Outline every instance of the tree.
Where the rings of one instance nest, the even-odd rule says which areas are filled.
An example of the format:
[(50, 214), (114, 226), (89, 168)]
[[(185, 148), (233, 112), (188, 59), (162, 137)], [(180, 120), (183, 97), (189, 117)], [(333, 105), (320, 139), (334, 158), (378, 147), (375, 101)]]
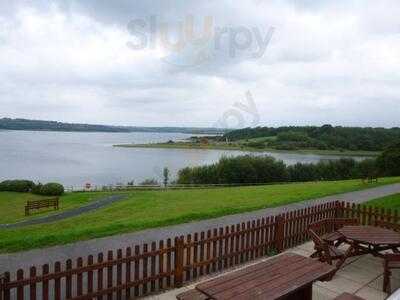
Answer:
[(388, 176), (399, 176), (400, 174), (400, 142), (397, 142), (397, 143), (390, 146), (384, 151), (382, 153), (377, 159), (377, 165), (381, 174)]
[(152, 178), (148, 178), (150, 179), (146, 179), (140, 183), (140, 185), (147, 186), (158, 186), (159, 184), (159, 183), (156, 179)]
[(169, 173), (170, 173), (168, 168), (166, 166), (163, 170), (164, 184), (165, 188), (168, 184), (169, 178)]

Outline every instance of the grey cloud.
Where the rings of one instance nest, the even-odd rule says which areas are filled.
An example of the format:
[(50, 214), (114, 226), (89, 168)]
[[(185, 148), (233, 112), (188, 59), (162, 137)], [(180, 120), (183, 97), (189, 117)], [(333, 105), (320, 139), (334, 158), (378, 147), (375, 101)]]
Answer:
[[(111, 1), (45, 0), (0, 2), (0, 110), (4, 115), (51, 119), (62, 114), (62, 120), (138, 125), (193, 125), (210, 126), (250, 89), (260, 112), (262, 123), (268, 125), (326, 123), (353, 125), (393, 126), (398, 123), (400, 84), (398, 72), (400, 44), (398, 37), (400, 5), (397, 0), (372, 1), (312, 1), (304, 0), (270, 1), (258, 0), (242, 2), (220, 1), (133, 1), (127, 0)], [(218, 52), (211, 40), (195, 45), (188, 44), (179, 51), (168, 51), (167, 47), (149, 47), (136, 51), (126, 45), (133, 38), (127, 27), (128, 21), (154, 16), (161, 22), (168, 22), (170, 29), (169, 36), (173, 42), (179, 35), (180, 24), (191, 14), (194, 18), (196, 35), (200, 33), (206, 16), (212, 16), (214, 28), (256, 28), (265, 34), (272, 25), (276, 30), (264, 55), (255, 58), (250, 55), (257, 50), (257, 44), (251, 44), (246, 51), (236, 51), (234, 56), (228, 39), (222, 40)], [(161, 26), (156, 26), (156, 34), (160, 34)], [(149, 28), (144, 28), (144, 33), (149, 34)], [(180, 117), (171, 119), (173, 114)]]

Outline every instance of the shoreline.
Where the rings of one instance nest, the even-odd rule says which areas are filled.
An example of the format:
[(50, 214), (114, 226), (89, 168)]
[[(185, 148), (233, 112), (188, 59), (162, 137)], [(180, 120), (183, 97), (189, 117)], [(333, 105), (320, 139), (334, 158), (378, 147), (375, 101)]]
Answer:
[(113, 145), (113, 147), (126, 148), (143, 148), (166, 149), (177, 149), (200, 150), (217, 150), (238, 151), (242, 151), (263, 153), (265, 152), (272, 153), (270, 152), (277, 153), (300, 154), (330, 155), (343, 156), (356, 156), (373, 157), (377, 156), (381, 153), (377, 151), (351, 151), (329, 150), (306, 149), (292, 150), (281, 150), (270, 148), (257, 149), (249, 147), (238, 145), (229, 145), (223, 144), (219, 145), (213, 144), (196, 144), (185, 142), (177, 142), (173, 143), (160, 143), (138, 144), (119, 144)]

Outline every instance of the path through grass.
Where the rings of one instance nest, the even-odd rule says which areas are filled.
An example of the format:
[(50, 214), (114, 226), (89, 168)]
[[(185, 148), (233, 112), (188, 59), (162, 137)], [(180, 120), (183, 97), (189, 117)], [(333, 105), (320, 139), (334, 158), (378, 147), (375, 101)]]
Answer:
[(30, 216), (26, 217), (24, 209), (27, 200), (35, 200), (47, 198), (43, 196), (35, 195), (28, 193), (0, 192), (0, 224), (7, 224), (52, 214), (84, 205), (106, 194), (102, 193), (70, 193), (66, 194), (60, 198), (60, 205), (59, 210), (56, 211), (52, 208), (46, 208), (38, 210), (32, 210)]

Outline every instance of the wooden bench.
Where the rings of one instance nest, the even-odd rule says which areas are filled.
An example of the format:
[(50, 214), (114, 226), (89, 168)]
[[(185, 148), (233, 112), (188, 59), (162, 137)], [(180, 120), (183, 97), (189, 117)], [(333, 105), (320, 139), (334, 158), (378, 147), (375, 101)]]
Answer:
[(391, 293), (391, 285), (390, 278), (392, 273), (391, 270), (396, 269), (400, 269), (400, 253), (394, 253), (392, 254), (388, 253), (384, 255), (384, 271), (383, 288), (383, 292), (385, 292), (389, 294)]
[(369, 176), (362, 178), (362, 182), (365, 184), (366, 183), (375, 183), (373, 182), (377, 183), (378, 181), (378, 176), (376, 175), (371, 175), (373, 176)]
[(340, 295), (333, 300), (364, 300), (364, 299), (354, 295), (348, 293), (344, 293)]
[(38, 200), (28, 200), (25, 206), (25, 215), (27, 216), (29, 215), (31, 210), (45, 208), (53, 207), (56, 210), (60, 209), (59, 208), (59, 198), (57, 197), (53, 198), (50, 198)]

